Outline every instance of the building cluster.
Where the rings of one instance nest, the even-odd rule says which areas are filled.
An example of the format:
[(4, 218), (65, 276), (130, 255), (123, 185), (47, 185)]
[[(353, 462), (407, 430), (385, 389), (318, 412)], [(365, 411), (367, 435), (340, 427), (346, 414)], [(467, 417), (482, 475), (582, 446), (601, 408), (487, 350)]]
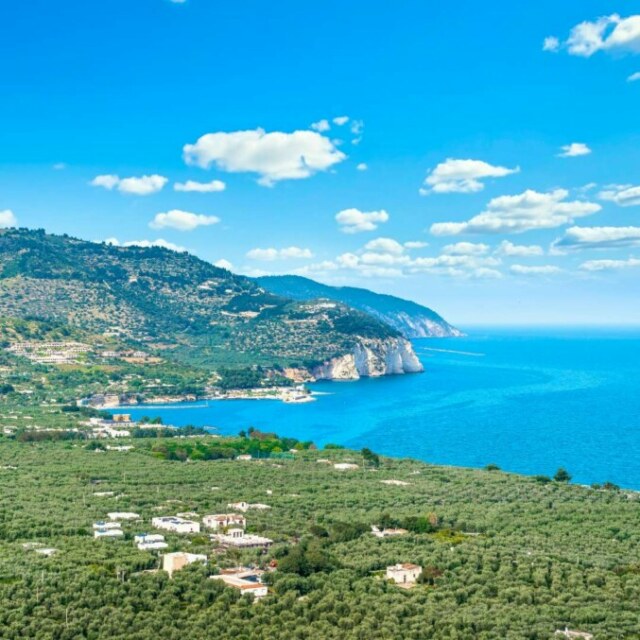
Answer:
[(40, 364), (76, 364), (80, 355), (91, 350), (90, 346), (85, 344), (76, 342), (40, 341), (27, 341), (14, 343), (8, 347), (8, 351), (14, 355), (27, 358), (33, 362)]
[(399, 563), (399, 564), (388, 566), (386, 570), (386, 578), (401, 586), (410, 586), (415, 585), (423, 570), (421, 566), (410, 563)]

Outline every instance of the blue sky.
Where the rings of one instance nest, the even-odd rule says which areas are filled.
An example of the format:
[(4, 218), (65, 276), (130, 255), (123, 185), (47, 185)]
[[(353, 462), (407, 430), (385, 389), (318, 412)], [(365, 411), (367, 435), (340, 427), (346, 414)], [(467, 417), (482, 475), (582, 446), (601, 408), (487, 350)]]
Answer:
[(126, 0), (16, 3), (0, 0), (0, 79), (0, 225), (39, 228), (98, 241), (170, 243), (244, 273), (298, 273), (330, 283), (358, 285), (407, 297), (430, 305), (458, 324), (511, 324), (640, 323), (640, 126), (640, 2), (541, 1), (525, 9), (512, 2), (349, 2), (299, 3)]

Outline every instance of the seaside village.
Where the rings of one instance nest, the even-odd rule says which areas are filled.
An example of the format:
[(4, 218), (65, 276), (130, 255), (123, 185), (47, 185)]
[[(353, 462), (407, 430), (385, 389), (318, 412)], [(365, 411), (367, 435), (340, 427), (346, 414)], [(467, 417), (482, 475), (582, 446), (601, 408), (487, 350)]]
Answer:
[[(201, 518), (195, 513), (183, 513), (153, 517), (150, 523), (153, 531), (138, 532), (133, 535), (133, 542), (139, 550), (159, 554), (162, 568), (171, 578), (176, 572), (193, 563), (209, 564), (209, 557), (204, 554), (191, 553), (185, 550), (168, 552), (169, 544), (164, 536), (171, 535), (181, 537), (185, 542), (181, 546), (188, 547), (188, 536), (201, 535), (204, 530), (213, 546), (212, 554), (223, 555), (231, 550), (240, 551), (250, 549), (265, 552), (275, 543), (272, 539), (246, 532), (248, 520), (244, 514), (253, 510), (265, 511), (271, 509), (270, 505), (259, 503), (249, 503), (243, 501), (226, 505), (230, 512), (207, 515)], [(277, 560), (272, 560), (264, 570), (254, 565), (219, 569), (219, 573), (209, 576), (215, 580), (220, 580), (226, 585), (258, 600), (268, 595), (269, 589), (264, 577), (266, 573), (277, 571)], [(132, 512), (108, 512), (106, 520), (93, 523), (93, 535), (96, 540), (125, 538), (124, 521), (140, 529), (143, 521), (139, 514)], [(384, 578), (403, 588), (410, 588), (416, 585), (422, 573), (422, 566), (410, 563), (400, 563), (387, 567)], [(372, 534), (378, 538), (406, 534), (407, 530), (399, 529), (382, 530), (372, 525)], [(56, 549), (35, 548), (36, 552), (46, 555), (52, 555)], [(237, 553), (230, 556), (237, 557)]]

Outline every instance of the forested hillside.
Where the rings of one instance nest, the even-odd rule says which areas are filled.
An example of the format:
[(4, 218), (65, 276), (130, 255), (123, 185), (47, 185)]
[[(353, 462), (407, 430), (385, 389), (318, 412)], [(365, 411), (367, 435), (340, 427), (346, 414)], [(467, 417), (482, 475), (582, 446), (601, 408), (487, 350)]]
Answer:
[[(542, 478), (526, 478), (493, 471), (441, 468), (408, 460), (378, 460), (376, 455), (341, 450), (303, 451), (276, 459), (208, 460), (194, 454), (216, 445), (216, 438), (123, 440), (135, 449), (97, 453), (83, 443), (20, 443), (0, 437), (0, 636), (4, 640), (136, 640), (165, 639), (330, 640), (517, 639), (548, 640), (566, 626), (592, 633), (597, 640), (640, 637), (639, 494), (608, 486), (588, 488)], [(169, 551), (184, 550), (209, 556), (208, 566), (191, 566), (167, 578), (154, 552), (136, 550), (132, 536), (150, 530), (151, 517), (186, 512), (200, 516), (228, 512), (227, 502), (266, 502), (272, 509), (247, 512), (249, 531), (275, 540), (269, 551), (217, 552), (206, 535), (168, 535)], [(268, 574), (269, 595), (258, 603), (207, 577), (239, 563), (278, 568)], [(123, 539), (94, 540), (91, 526), (112, 511), (134, 511), (143, 521), (125, 522)], [(400, 562), (419, 563), (425, 575), (413, 589), (404, 590), (382, 579), (385, 566)], [(405, 527), (407, 534), (378, 540), (370, 532), (370, 525)], [(332, 466), (338, 461), (358, 464), (354, 471), (339, 471)], [(276, 451), (267, 439), (253, 453)], [(36, 552), (37, 548), (56, 549), (51, 558)]]

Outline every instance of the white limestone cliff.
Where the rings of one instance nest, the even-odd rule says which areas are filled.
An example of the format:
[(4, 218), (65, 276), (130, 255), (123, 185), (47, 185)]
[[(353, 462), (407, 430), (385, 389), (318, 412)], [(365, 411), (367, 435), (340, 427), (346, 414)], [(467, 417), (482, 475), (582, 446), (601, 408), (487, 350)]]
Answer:
[(424, 368), (417, 357), (410, 342), (403, 338), (389, 338), (387, 339), (363, 339), (357, 344), (352, 352), (328, 361), (317, 367), (312, 372), (315, 379), (322, 380), (355, 380), (361, 377), (374, 377), (422, 372)]

